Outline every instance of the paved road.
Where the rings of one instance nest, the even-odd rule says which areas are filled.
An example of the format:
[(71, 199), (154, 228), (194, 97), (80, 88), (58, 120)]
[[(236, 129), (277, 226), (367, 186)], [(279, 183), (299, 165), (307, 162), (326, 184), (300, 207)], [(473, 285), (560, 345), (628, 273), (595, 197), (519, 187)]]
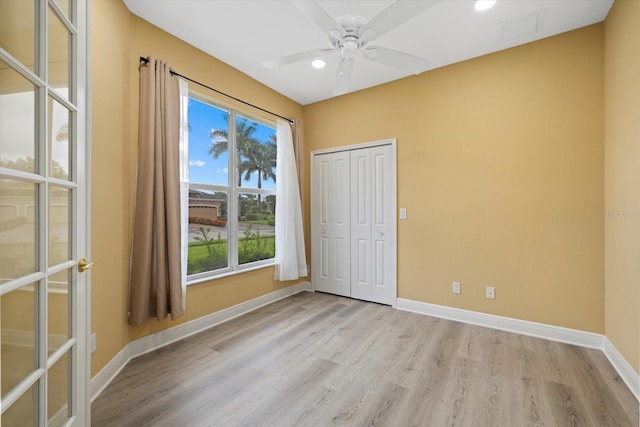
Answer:
[[(218, 233), (220, 233), (220, 239), (227, 239), (227, 231), (226, 227), (220, 227), (196, 224), (189, 224), (189, 242), (195, 241), (194, 237), (199, 236), (198, 230), (201, 226), (209, 229), (209, 238), (218, 239)], [(275, 235), (275, 229), (273, 226), (258, 224), (252, 224), (239, 222), (239, 236), (242, 237), (244, 232), (250, 224), (252, 227), (252, 232), (259, 230), (261, 235), (265, 236), (266, 235), (271, 236)]]

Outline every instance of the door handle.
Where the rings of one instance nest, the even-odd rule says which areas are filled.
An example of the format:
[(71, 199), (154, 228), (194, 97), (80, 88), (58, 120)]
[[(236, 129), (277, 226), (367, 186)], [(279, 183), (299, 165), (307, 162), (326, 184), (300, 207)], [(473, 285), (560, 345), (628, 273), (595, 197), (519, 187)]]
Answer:
[(94, 266), (94, 262), (88, 262), (83, 258), (81, 258), (78, 262), (78, 271), (82, 273), (83, 272), (90, 269)]

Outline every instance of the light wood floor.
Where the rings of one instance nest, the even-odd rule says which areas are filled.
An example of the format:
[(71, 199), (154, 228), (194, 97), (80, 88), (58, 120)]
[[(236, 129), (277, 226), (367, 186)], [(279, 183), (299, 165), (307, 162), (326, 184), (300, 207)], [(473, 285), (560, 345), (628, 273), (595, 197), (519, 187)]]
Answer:
[(275, 303), (189, 338), (131, 361), (92, 405), (93, 426), (367, 426), (465, 426), (479, 427), (564, 426), (638, 427), (638, 403), (600, 351), (583, 348), (400, 311), (389, 307), (325, 294), (305, 292)]

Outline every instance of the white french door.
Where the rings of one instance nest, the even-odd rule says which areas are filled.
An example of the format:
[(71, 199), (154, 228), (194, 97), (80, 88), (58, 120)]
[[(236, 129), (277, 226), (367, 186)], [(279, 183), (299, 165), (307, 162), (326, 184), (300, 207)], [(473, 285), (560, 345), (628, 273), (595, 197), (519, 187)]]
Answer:
[(391, 305), (395, 304), (397, 295), (396, 282), (396, 201), (395, 140), (386, 140), (358, 146), (344, 147), (334, 152), (312, 152), (312, 216), (311, 221), (312, 243), (312, 281), (315, 290)]
[(88, 379), (89, 354), (88, 350), (89, 302), (88, 274), (79, 271), (90, 267), (78, 261), (88, 255), (87, 188), (87, 41), (88, 3), (84, 0), (0, 0), (0, 352), (1, 426), (77, 426), (89, 424)]

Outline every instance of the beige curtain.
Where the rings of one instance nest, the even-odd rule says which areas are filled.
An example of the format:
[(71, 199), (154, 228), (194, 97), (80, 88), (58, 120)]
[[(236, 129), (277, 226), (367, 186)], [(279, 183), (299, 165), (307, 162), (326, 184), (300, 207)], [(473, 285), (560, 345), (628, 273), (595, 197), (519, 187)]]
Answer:
[(166, 63), (151, 57), (148, 63), (140, 65), (140, 78), (138, 164), (133, 236), (130, 271), (130, 304), (129, 323), (136, 326), (144, 323), (153, 317), (164, 319), (169, 313), (174, 320), (184, 313), (182, 290), (181, 258), (180, 187), (179, 164), (180, 116), (179, 77), (172, 76)]

